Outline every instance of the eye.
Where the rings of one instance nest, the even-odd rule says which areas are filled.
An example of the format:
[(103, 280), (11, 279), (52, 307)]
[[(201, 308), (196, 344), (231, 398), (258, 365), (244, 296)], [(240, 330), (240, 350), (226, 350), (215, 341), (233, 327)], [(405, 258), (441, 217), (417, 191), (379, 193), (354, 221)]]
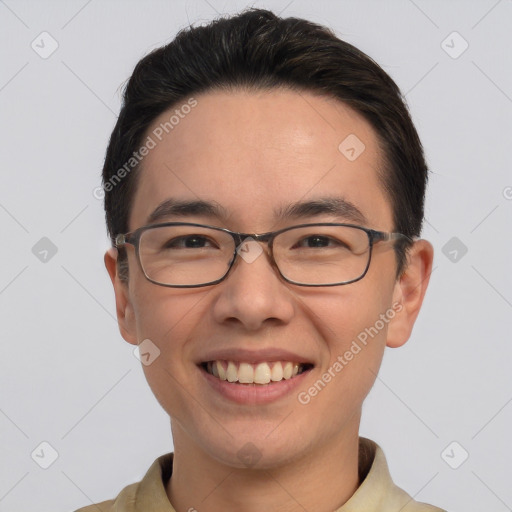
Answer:
[(188, 235), (184, 236), (173, 238), (167, 241), (163, 246), (163, 248), (168, 249), (199, 249), (209, 247), (219, 247), (213, 240), (201, 235)]
[(324, 236), (315, 235), (304, 238), (298, 242), (298, 245), (302, 247), (325, 247), (329, 245), (330, 239)]
[(347, 247), (347, 244), (341, 240), (333, 238), (328, 236), (320, 235), (311, 235), (301, 239), (297, 242), (296, 246), (300, 248), (320, 248), (333, 247), (331, 248)]

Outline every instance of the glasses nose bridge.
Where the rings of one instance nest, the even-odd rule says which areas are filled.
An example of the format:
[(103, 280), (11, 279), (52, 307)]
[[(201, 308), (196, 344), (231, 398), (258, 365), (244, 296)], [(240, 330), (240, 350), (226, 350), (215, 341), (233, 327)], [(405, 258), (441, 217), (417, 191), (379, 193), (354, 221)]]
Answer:
[(248, 235), (250, 237), (254, 239), (255, 241), (260, 242), (266, 243), (269, 247), (271, 247), (273, 240), (275, 236), (275, 233), (271, 232), (267, 232), (267, 233), (260, 234), (256, 234)]
[(257, 242), (261, 242), (266, 243), (271, 248), (273, 241), (274, 237), (276, 236), (276, 232), (270, 232), (259, 234), (255, 233), (251, 233), (235, 232), (231, 231), (230, 233), (234, 240), (236, 247), (239, 247), (242, 243), (248, 239), (251, 239)]

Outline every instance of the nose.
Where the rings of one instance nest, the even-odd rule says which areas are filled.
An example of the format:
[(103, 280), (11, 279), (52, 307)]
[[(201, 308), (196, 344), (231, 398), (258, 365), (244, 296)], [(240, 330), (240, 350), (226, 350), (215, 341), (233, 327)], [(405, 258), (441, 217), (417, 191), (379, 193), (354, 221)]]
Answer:
[(281, 279), (276, 268), (272, 266), (267, 246), (252, 240), (245, 240), (238, 249), (237, 259), (227, 278), (217, 286), (219, 291), (213, 306), (213, 312), (215, 320), (220, 323), (238, 324), (248, 330), (255, 331), (270, 324), (279, 325), (284, 325), (290, 322), (295, 313), (293, 294), (286, 283)]

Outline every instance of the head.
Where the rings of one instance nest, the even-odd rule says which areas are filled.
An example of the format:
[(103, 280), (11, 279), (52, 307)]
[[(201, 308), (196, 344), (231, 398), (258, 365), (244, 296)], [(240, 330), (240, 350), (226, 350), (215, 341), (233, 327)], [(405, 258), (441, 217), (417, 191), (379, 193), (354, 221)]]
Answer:
[[(139, 62), (125, 88), (123, 106), (109, 143), (103, 171), (107, 228), (111, 239), (146, 225), (157, 207), (170, 198), (178, 202), (202, 202), (217, 206), (216, 211), (175, 208), (167, 220), (206, 224), (246, 233), (263, 233), (306, 222), (346, 222), (324, 200), (341, 199), (362, 214), (361, 226), (406, 235), (399, 243), (376, 244), (367, 275), (359, 281), (344, 286), (305, 288), (285, 282), (274, 269), (266, 252), (250, 264), (238, 258), (226, 280), (211, 286), (190, 289), (162, 287), (148, 281), (139, 267), (133, 247), (128, 245), (107, 251), (105, 262), (115, 288), (117, 310), (122, 336), (133, 345), (149, 339), (160, 355), (143, 369), (156, 397), (172, 418), (174, 438), (193, 445), (202, 453), (232, 465), (241, 464), (238, 452), (250, 439), (264, 455), (260, 464), (275, 465), (326, 445), (344, 429), (353, 432), (358, 423), (362, 403), (373, 383), (386, 345), (395, 347), (407, 342), (422, 302), (432, 264), (432, 247), (418, 238), (421, 231), (427, 172), (421, 143), (397, 85), (372, 59), (325, 28), (297, 18), (282, 19), (267, 10), (252, 9), (236, 16), (181, 31), (171, 43), (150, 53)], [(267, 351), (271, 362), (275, 348), (308, 364), (295, 393), (261, 407), (256, 403), (236, 403), (216, 393), (206, 385), (201, 364), (209, 357), (225, 357), (237, 351), (240, 358)], [(298, 217), (275, 214), (307, 202)], [(355, 153), (344, 153), (346, 140), (356, 144)], [(307, 390), (320, 380), (316, 392)], [(282, 422), (293, 411), (294, 420)], [(280, 424), (275, 436), (268, 435)]]

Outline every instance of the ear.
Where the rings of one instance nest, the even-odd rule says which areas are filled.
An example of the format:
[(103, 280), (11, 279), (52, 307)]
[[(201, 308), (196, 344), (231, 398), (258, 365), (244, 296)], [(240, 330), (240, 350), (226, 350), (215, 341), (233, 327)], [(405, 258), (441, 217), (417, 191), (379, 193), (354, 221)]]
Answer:
[(120, 279), (117, 265), (118, 251), (115, 247), (110, 247), (104, 255), (104, 262), (111, 279), (114, 288), (116, 305), (116, 310), (119, 328), (122, 336), (126, 341), (132, 344), (137, 345), (136, 327), (135, 318), (132, 305), (130, 300), (128, 284)]
[(409, 250), (406, 268), (396, 282), (393, 294), (393, 307), (397, 313), (389, 323), (388, 327), (387, 346), (394, 348), (399, 347), (406, 343), (410, 336), (415, 322), (420, 310), (429, 281), (432, 270), (433, 256), (433, 247), (427, 240), (417, 240)]

